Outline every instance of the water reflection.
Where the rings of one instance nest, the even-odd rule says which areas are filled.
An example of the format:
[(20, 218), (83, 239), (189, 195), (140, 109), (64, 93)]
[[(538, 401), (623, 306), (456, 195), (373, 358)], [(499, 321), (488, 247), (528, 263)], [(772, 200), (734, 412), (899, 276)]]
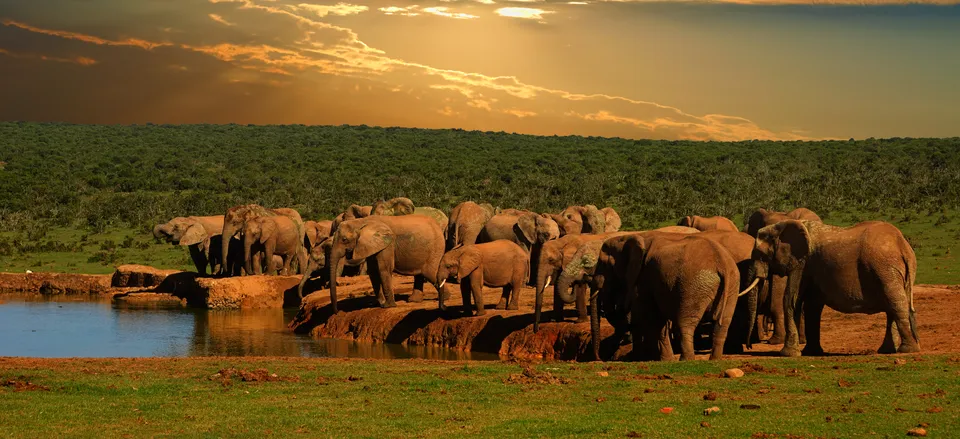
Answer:
[(152, 306), (117, 305), (109, 301), (91, 301), (67, 297), (24, 296), (20, 297), (4, 296), (0, 306), (0, 356), (57, 357), (125, 357), (250, 356), (394, 358), (421, 358), (459, 360), (496, 360), (497, 354), (471, 353), (435, 347), (364, 343), (333, 339), (317, 340), (288, 331), (286, 325), (296, 313), (295, 309), (212, 311), (156, 305)]

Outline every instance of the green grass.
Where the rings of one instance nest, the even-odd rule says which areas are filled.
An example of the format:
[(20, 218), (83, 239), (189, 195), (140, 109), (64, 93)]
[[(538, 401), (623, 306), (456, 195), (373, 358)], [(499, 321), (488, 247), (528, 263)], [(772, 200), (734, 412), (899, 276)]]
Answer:
[[(744, 367), (741, 361), (665, 363), (590, 364), (548, 363), (534, 366), (534, 379), (550, 374), (556, 383), (511, 382), (511, 375), (524, 373), (522, 366), (513, 363), (297, 359), (71, 359), (64, 360), (0, 359), (0, 382), (29, 381), (50, 390), (15, 392), (12, 386), (0, 386), (0, 436), (14, 438), (53, 437), (226, 437), (495, 437), (748, 437), (760, 433), (790, 437), (903, 437), (908, 430), (924, 423), (932, 437), (946, 437), (960, 430), (960, 357), (939, 356), (905, 357), (833, 357), (815, 361), (808, 359), (757, 359), (750, 362), (765, 369), (736, 379), (718, 377), (725, 367)], [(293, 381), (245, 382), (235, 377), (228, 382), (212, 376), (229, 367), (249, 371), (261, 368)], [(706, 417), (702, 410), (716, 405), (720, 413)], [(717, 393), (716, 401), (703, 400), (710, 392)], [(660, 413), (663, 407), (673, 407), (673, 414)], [(906, 360), (905, 364), (895, 365), (894, 358)]]

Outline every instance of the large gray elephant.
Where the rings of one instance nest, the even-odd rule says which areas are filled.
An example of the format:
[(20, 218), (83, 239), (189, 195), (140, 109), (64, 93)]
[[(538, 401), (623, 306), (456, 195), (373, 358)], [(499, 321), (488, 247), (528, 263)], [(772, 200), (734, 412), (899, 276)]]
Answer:
[(501, 239), (513, 241), (522, 247), (530, 256), (530, 271), (531, 275), (528, 284), (532, 286), (536, 276), (540, 250), (543, 244), (560, 237), (559, 227), (553, 219), (533, 212), (508, 209), (492, 217), (484, 226), (478, 238), (478, 243), (491, 242)]
[(454, 207), (449, 216), (448, 228), (446, 234), (447, 240), (446, 249), (449, 250), (458, 245), (466, 245), (475, 244), (484, 226), (495, 214), (495, 210), (493, 206), (487, 203), (478, 204), (472, 201), (465, 201)]
[[(221, 266), (230, 273), (239, 274), (238, 270), (242, 267), (242, 260), (239, 254), (224, 266), (223, 262), (221, 241), (222, 237), (223, 221), (223, 216), (192, 216), (190, 217), (176, 217), (163, 224), (157, 224), (153, 229), (153, 235), (159, 239), (163, 239), (175, 245), (187, 246), (198, 273), (203, 274), (207, 273), (206, 269), (209, 264), (212, 273), (217, 273), (221, 270)], [(233, 239), (230, 243), (231, 249), (236, 250), (241, 244), (239, 240)]]
[[(913, 249), (897, 228), (891, 224), (879, 221), (867, 221), (845, 228), (827, 225), (819, 221), (797, 220), (787, 220), (759, 229), (752, 258), (757, 262), (757, 275), (772, 274), (787, 277), (787, 287), (783, 302), (786, 327), (786, 339), (780, 353), (784, 356), (800, 356), (797, 323), (799, 319), (797, 306), (802, 303), (805, 316), (806, 346), (802, 350), (802, 355), (822, 355), (823, 351), (820, 341), (820, 320), (823, 307), (827, 306), (840, 312), (872, 314), (882, 312), (887, 314), (886, 332), (879, 353), (912, 353), (920, 350), (916, 327), (916, 321), (912, 290), (916, 274), (916, 258)], [(901, 343), (897, 348), (893, 336), (894, 325), (898, 330)]]
[(279, 274), (284, 275), (293, 274), (292, 263), (296, 260), (298, 269), (302, 271), (307, 267), (306, 251), (303, 245), (302, 225), (298, 225), (293, 219), (283, 215), (264, 216), (251, 219), (246, 222), (243, 229), (244, 257), (246, 269), (248, 273), (262, 274), (254, 269), (253, 262), (261, 251), (267, 264), (266, 274), (275, 274), (276, 266), (275, 254), (282, 258), (282, 266)]
[(443, 294), (436, 277), (440, 260), (444, 253), (443, 231), (432, 217), (415, 214), (398, 216), (382, 216), (378, 215), (342, 222), (335, 233), (327, 264), (330, 271), (330, 292), (333, 311), (337, 313), (337, 268), (341, 260), (345, 259), (348, 265), (358, 265), (366, 261), (368, 274), (381, 307), (396, 307), (392, 273), (414, 276), (414, 290), (408, 301), (415, 302), (422, 301), (424, 280), (428, 281), (437, 288), (438, 294)]
[[(221, 244), (222, 253), (225, 259), (229, 260), (230, 251), (228, 247), (230, 238), (243, 239), (242, 234), (246, 222), (252, 219), (261, 217), (284, 216), (289, 218), (293, 221), (297, 228), (298, 238), (298, 244), (302, 249), (305, 236), (305, 230), (303, 221), (299, 213), (293, 209), (285, 208), (268, 209), (256, 204), (249, 204), (229, 208), (223, 218), (223, 233), (224, 239)], [(254, 270), (259, 271), (259, 267), (260, 263), (259, 258), (254, 258)], [(219, 271), (221, 275), (230, 275), (223, 268)], [(249, 272), (246, 274), (253, 274)]]
[[(773, 332), (766, 342), (774, 345), (783, 344), (786, 335), (785, 328), (783, 304), (783, 298), (786, 287), (786, 278), (781, 276), (773, 275), (760, 293), (758, 313), (764, 318), (756, 323), (757, 333), (764, 339), (768, 324), (773, 326)], [(783, 221), (791, 219), (798, 220), (821, 221), (820, 217), (814, 212), (809, 209), (801, 207), (787, 212), (781, 212), (759, 208), (747, 217), (743, 230), (746, 233), (755, 238), (761, 228)], [(805, 343), (805, 336), (803, 328), (803, 321), (801, 318), (800, 343)]]

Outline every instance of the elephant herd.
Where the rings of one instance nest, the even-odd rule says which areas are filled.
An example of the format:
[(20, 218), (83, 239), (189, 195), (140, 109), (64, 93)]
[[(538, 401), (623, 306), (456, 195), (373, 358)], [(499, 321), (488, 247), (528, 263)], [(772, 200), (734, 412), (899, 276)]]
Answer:
[[(917, 271), (914, 252), (899, 230), (888, 222), (868, 221), (844, 228), (825, 224), (817, 214), (802, 207), (786, 213), (757, 208), (740, 229), (726, 217), (685, 216), (674, 226), (642, 231), (622, 231), (620, 216), (612, 207), (571, 206), (558, 213), (539, 213), (466, 201), (451, 209), (449, 217), (440, 209), (416, 206), (409, 198), (400, 197), (366, 206), (352, 205), (331, 221), (305, 221), (293, 209), (269, 209), (256, 205), (234, 206), (222, 216), (176, 218), (154, 228), (154, 236), (188, 248), (199, 272), (226, 276), (248, 274), (301, 274), (300, 298), (309, 278), (319, 273), (322, 285), (329, 285), (332, 311), (337, 312), (337, 277), (366, 272), (381, 307), (395, 307), (393, 274), (414, 276), (414, 289), (407, 301), (422, 302), (424, 285), (429, 282), (438, 292), (438, 308), (447, 312), (447, 282), (460, 285), (464, 315), (484, 315), (483, 286), (504, 290), (495, 309), (520, 309), (519, 293), (524, 285), (535, 287), (534, 332), (539, 332), (543, 320), (562, 321), (564, 304), (575, 303), (578, 322), (590, 321), (593, 355), (600, 360), (600, 317), (606, 318), (613, 328), (615, 343), (633, 343), (634, 358), (672, 360), (677, 348), (682, 360), (693, 359), (696, 334), (707, 327), (713, 360), (727, 353), (739, 353), (764, 337), (769, 344), (782, 344), (781, 356), (821, 355), (820, 318), (824, 305), (843, 313), (887, 313), (887, 326), (880, 353), (919, 352), (912, 288)], [(554, 308), (543, 317), (543, 294), (552, 286)]]

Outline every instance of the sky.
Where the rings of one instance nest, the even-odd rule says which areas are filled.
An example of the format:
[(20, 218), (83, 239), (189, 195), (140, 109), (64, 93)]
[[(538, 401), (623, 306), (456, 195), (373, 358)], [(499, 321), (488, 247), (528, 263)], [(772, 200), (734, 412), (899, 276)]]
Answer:
[(106, 124), (163, 123), (224, 123), (394, 126), (499, 131), (544, 135), (615, 136), (629, 138), (716, 140), (774, 139), (779, 140), (960, 136), (960, 0), (922, 0), (908, 4), (895, 0), (667, 0), (657, 1), (419, 0), (0, 0), (0, 120), (53, 121)]

